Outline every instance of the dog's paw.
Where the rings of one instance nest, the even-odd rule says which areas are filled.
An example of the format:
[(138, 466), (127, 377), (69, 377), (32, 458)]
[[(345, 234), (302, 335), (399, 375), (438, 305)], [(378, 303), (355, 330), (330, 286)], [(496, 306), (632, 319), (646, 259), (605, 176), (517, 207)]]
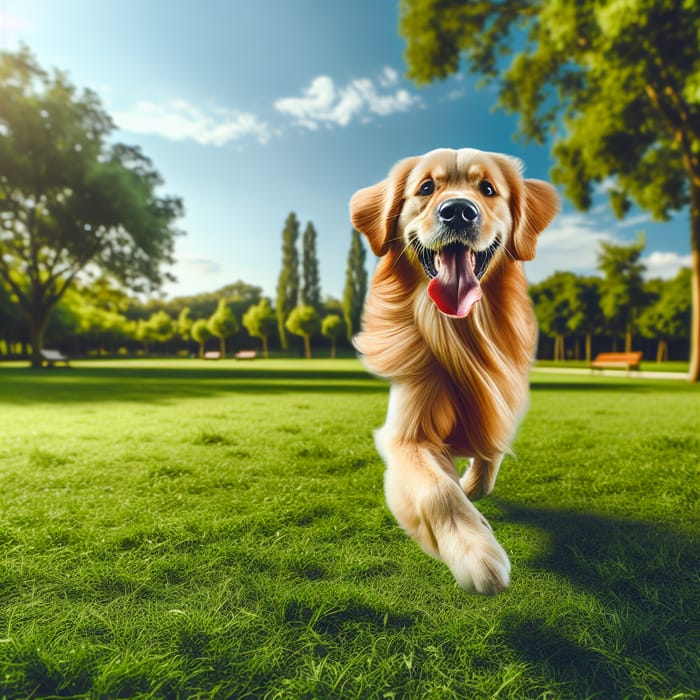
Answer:
[(496, 539), (486, 521), (482, 519), (479, 528), (469, 527), (461, 529), (456, 528), (448, 535), (442, 537), (440, 541), (440, 554), (443, 561), (448, 565), (459, 585), (467, 591), (487, 595), (495, 595), (508, 588), (510, 577), (510, 564), (508, 556)]

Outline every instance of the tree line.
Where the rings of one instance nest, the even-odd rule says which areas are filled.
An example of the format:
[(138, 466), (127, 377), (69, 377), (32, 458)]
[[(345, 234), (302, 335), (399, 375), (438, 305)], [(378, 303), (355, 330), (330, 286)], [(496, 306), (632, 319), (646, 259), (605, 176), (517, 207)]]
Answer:
[[(145, 302), (104, 276), (88, 282), (77, 281), (67, 289), (53, 308), (44, 330), (45, 342), (75, 355), (152, 353), (200, 355), (215, 343), (222, 357), (237, 349), (250, 349), (254, 341), (266, 358), (270, 349), (291, 352), (289, 333), (297, 337), (305, 357), (311, 357), (312, 345), (323, 345), (335, 357), (337, 347), (349, 348), (352, 336), (359, 328), (362, 305), (367, 289), (366, 254), (358, 231), (351, 231), (343, 299), (326, 297), (322, 302), (315, 227), (308, 222), (303, 239), (301, 259), (297, 247), (299, 223), (294, 213), (290, 213), (283, 230), (282, 261), (277, 292), (277, 305), (264, 295), (261, 287), (238, 281), (213, 292), (170, 299), (152, 299)], [(8, 286), (0, 283), (0, 356), (20, 356), (31, 354), (32, 335), (30, 321)]]
[(644, 280), (645, 265), (640, 261), (645, 242), (641, 239), (629, 246), (602, 242), (598, 254), (599, 276), (582, 276), (566, 271), (557, 271), (541, 282), (530, 287), (530, 294), (534, 305), (540, 331), (539, 357), (560, 360), (570, 358), (591, 360), (594, 351), (623, 349), (627, 351), (656, 346), (645, 353), (648, 357), (653, 353), (657, 361), (672, 359), (687, 359), (691, 312), (691, 269), (681, 268), (676, 276), (668, 280), (656, 279)]

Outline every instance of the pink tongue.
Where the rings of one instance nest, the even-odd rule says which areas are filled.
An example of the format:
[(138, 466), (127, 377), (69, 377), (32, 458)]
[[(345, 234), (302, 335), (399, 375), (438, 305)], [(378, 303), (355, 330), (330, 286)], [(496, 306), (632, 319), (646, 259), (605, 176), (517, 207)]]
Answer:
[(443, 314), (462, 318), (467, 316), (475, 303), (479, 301), (482, 293), (479, 281), (474, 273), (471, 252), (461, 244), (454, 244), (445, 247), (435, 254), (439, 260), (438, 275), (429, 282), (428, 289), (429, 295)]

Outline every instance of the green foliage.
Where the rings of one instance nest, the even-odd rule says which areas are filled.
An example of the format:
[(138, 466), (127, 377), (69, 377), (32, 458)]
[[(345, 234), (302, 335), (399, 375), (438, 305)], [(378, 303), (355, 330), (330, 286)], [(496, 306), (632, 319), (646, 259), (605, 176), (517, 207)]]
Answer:
[(257, 304), (252, 306), (247, 310), (242, 319), (243, 325), (251, 336), (260, 338), (263, 345), (263, 351), (264, 357), (268, 357), (269, 352), (268, 347), (268, 339), (275, 331), (277, 327), (277, 321), (276, 316), (271, 307), (269, 299), (264, 298)]
[(381, 463), (370, 434), (385, 419), (387, 384), (367, 375), (356, 360), (219, 363), (129, 360), (77, 363), (69, 372), (34, 373), (0, 364), (0, 472), (4, 477), (0, 493), (1, 689), (7, 698), (377, 698), (695, 698), (700, 687), (700, 553), (698, 479), (697, 387), (681, 382), (533, 372), (531, 406), (513, 448), (517, 457), (504, 460), (494, 496), (478, 502), (513, 561), (511, 590), (495, 598), (474, 598), (459, 589), (445, 566), (424, 554), (396, 525), (383, 502)]
[(162, 263), (172, 263), (174, 222), (183, 212), (180, 199), (155, 195), (162, 182), (159, 174), (138, 148), (108, 142), (114, 126), (95, 94), (87, 89), (80, 94), (58, 70), (52, 76), (40, 68), (26, 47), (17, 53), (0, 52), (0, 212), (4, 234), (0, 238), (0, 277), (11, 289), (31, 324), (34, 365), (39, 364), (44, 331), (50, 312), (80, 271), (91, 264), (133, 290), (157, 288), (163, 282)]
[(198, 319), (193, 322), (191, 331), (192, 337), (199, 345), (199, 356), (201, 357), (204, 353), (204, 345), (208, 339), (212, 337), (212, 334), (209, 328), (209, 322), (205, 319)]
[(208, 324), (209, 330), (213, 336), (219, 337), (220, 343), (220, 349), (222, 357), (226, 355), (226, 348), (225, 341), (239, 330), (239, 323), (225, 299), (221, 299), (214, 314), (209, 319)]
[(282, 261), (277, 286), (276, 310), (280, 340), (283, 349), (287, 349), (287, 341), (285, 331), (285, 321), (290, 313), (297, 305), (299, 301), (299, 263), (296, 245), (299, 234), (299, 223), (294, 212), (290, 212), (286, 220), (282, 235)]
[(309, 305), (314, 307), (318, 311), (321, 307), (321, 295), (319, 265), (316, 249), (316, 242), (317, 236), (316, 231), (312, 223), (308, 222), (303, 235), (302, 244), (302, 269), (303, 273), (300, 296), (300, 303), (303, 305)]
[(307, 359), (311, 358), (310, 338), (321, 330), (321, 322), (318, 313), (314, 307), (310, 306), (299, 305), (293, 309), (288, 318), (285, 325), (286, 329), (292, 333), (303, 337), (305, 346), (305, 355)]
[(353, 229), (351, 236), (351, 242), (347, 260), (345, 283), (342, 302), (344, 318), (348, 340), (352, 341), (352, 336), (359, 331), (360, 327), (363, 306), (367, 292), (368, 279), (365, 267), (366, 252), (362, 242), (362, 238), (359, 232)]
[(336, 314), (330, 314), (323, 318), (321, 326), (322, 335), (331, 339), (332, 344), (331, 353), (331, 357), (335, 359), (337, 338), (343, 329), (343, 322), (340, 316)]
[(176, 327), (176, 332), (184, 341), (188, 341), (190, 339), (193, 322), (190, 316), (190, 307), (185, 306), (178, 315)]
[(687, 337), (691, 315), (690, 295), (691, 281), (691, 273), (690, 269), (685, 268), (680, 270), (676, 277), (668, 281), (654, 280), (646, 286), (645, 293), (647, 300), (653, 300), (643, 310), (638, 320), (638, 326), (642, 334), (647, 337), (657, 339), (659, 343), (656, 360), (661, 361), (665, 358), (668, 340), (672, 338)]
[(626, 351), (630, 351), (631, 336), (638, 313), (644, 304), (643, 283), (642, 274), (645, 269), (644, 265), (639, 261), (644, 248), (644, 241), (642, 237), (637, 243), (627, 246), (601, 242), (601, 249), (598, 255), (598, 266), (604, 276), (601, 285), (601, 310), (614, 332), (623, 332), (626, 336)]

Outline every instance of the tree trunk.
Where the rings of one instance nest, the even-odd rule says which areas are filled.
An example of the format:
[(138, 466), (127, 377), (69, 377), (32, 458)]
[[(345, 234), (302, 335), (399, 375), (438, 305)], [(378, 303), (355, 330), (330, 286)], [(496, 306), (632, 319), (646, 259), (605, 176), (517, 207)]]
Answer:
[[(697, 240), (698, 247), (693, 250), (692, 270), (693, 270), (692, 278), (690, 283), (692, 300), (692, 316), (690, 322), (690, 365), (688, 373), (688, 382), (700, 382), (700, 240)], [(693, 221), (693, 228), (697, 229), (693, 238), (700, 239), (700, 211)]]
[(667, 342), (663, 339), (659, 339), (658, 341), (656, 361), (659, 363), (663, 362), (667, 357)]
[(334, 336), (331, 341), (331, 359), (335, 359), (336, 357), (336, 339)]
[(692, 271), (691, 288), (692, 309), (690, 335), (690, 359), (688, 381), (693, 382), (700, 382), (700, 183), (693, 183), (691, 187), (691, 250), (692, 258), (691, 267)]
[(44, 335), (48, 319), (48, 314), (38, 311), (30, 317), (30, 328), (32, 352), (31, 357), (31, 368), (42, 368), (42, 358), (41, 351), (43, 348)]
[(262, 335), (263, 356), (266, 360), (267, 359), (269, 355), (268, 348), (268, 344), (267, 337)]
[(632, 350), (632, 330), (631, 323), (628, 323), (626, 328), (625, 339), (625, 352), (630, 353)]
[(591, 362), (592, 348), (592, 334), (586, 334), (585, 350), (585, 354), (586, 362), (589, 363)]
[(220, 347), (221, 359), (225, 358), (226, 353), (225, 340), (225, 339), (222, 335), (220, 338)]
[(305, 358), (307, 359), (311, 359), (310, 335), (305, 335), (303, 336), (304, 340)]

